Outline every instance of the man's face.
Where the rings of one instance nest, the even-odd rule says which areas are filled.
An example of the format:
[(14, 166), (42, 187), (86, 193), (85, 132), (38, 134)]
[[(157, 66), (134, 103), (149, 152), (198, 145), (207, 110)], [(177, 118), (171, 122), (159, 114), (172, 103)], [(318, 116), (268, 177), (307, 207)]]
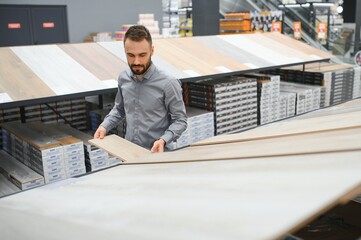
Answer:
[(126, 39), (124, 46), (126, 55), (127, 57), (128, 64), (132, 72), (136, 75), (143, 75), (148, 69), (151, 63), (151, 57), (153, 53), (154, 49), (154, 47), (149, 44), (145, 39), (139, 42), (133, 41), (129, 39)]

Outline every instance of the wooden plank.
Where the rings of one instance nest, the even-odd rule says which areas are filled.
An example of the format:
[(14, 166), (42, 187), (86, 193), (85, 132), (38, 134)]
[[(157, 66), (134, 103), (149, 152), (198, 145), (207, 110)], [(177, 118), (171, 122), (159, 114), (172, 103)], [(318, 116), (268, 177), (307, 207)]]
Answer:
[(45, 97), (54, 96), (55, 94), (39, 77), (12, 52), (10, 48), (0, 48), (0, 91), (2, 95), (0, 103), (5, 102), (15, 101)]
[(114, 55), (110, 53), (96, 43), (81, 43), (77, 44), (62, 44), (58, 46), (75, 60), (83, 66), (90, 72), (96, 76), (101, 80), (118, 79), (119, 73), (125, 69), (128, 65), (123, 61)]
[(231, 58), (242, 64), (252, 66), (256, 66), (260, 68), (272, 66), (271, 62), (267, 60), (265, 60), (253, 54), (249, 54), (249, 52), (245, 52), (245, 51), (221, 39), (216, 36), (208, 36), (204, 37), (197, 37), (195, 40), (214, 49), (219, 52), (226, 55)]
[(225, 135), (221, 135), (210, 138), (191, 144), (193, 146), (198, 146), (214, 144), (219, 144), (231, 142), (237, 142), (254, 140), (259, 139), (265, 139), (269, 138), (286, 136), (310, 133), (315, 132), (321, 132), (325, 131), (357, 127), (361, 127), (361, 111), (340, 114), (329, 116), (325, 116), (317, 117), (309, 119), (301, 119), (297, 120), (293, 119), (290, 121), (282, 122), (264, 126), (265, 127), (260, 127), (243, 132), (235, 134)]
[(110, 86), (106, 83), (101, 81), (68, 55), (57, 46), (55, 45), (39, 45), (35, 46), (31, 46), (11, 47), (11, 50), (35, 73), (41, 78), (44, 83), (58, 95), (70, 94), (106, 89), (117, 86), (117, 82), (114, 80), (114, 86)]
[(200, 62), (206, 60), (208, 65), (209, 65), (213, 68), (216, 68), (220, 66), (224, 68), (229, 70), (229, 72), (235, 71), (239, 71), (243, 70), (248, 69), (248, 67), (239, 62), (238, 62), (224, 54), (214, 49), (203, 44), (196, 39), (200, 37), (195, 37), (191, 38), (178, 38), (172, 39), (171, 44), (188, 52), (191, 53), (199, 59)]
[(334, 130), (297, 135), (293, 135), (285, 137), (274, 137), (271, 139), (264, 139), (241, 142), (234, 142), (230, 143), (200, 146), (196, 146), (182, 149), (174, 152), (167, 152), (160, 154), (153, 154), (138, 158), (133, 161), (126, 163), (153, 163), (199, 161), (230, 159), (255, 158), (262, 157), (279, 156), (305, 154), (344, 151), (357, 150), (361, 150), (361, 127), (354, 127), (356, 128)]
[(98, 147), (103, 149), (109, 153), (109, 154), (113, 155), (122, 160), (125, 162), (131, 162), (140, 157), (146, 156), (152, 153), (150, 151), (120, 137), (116, 135), (110, 135), (106, 136), (102, 139), (92, 139), (88, 142)]
[(266, 37), (282, 43), (286, 45), (287, 46), (292, 46), (300, 51), (309, 55), (310, 57), (310, 61), (314, 60), (329, 59), (334, 58), (334, 56), (330, 54), (317, 49), (308, 45), (307, 44), (284, 35), (279, 33), (264, 33)]
[(79, 178), (67, 180), (0, 199), (0, 230), (3, 239), (65, 239), (94, 240), (99, 238), (113, 240), (121, 236), (126, 239), (174, 239), (190, 239), (199, 238), (212, 240), (219, 239), (282, 239), (286, 234), (303, 226), (340, 202), (341, 198), (361, 186), (360, 163), (361, 150), (357, 152), (341, 152), (329, 154), (320, 154), (225, 161), (198, 162), (171, 164), (123, 165)]

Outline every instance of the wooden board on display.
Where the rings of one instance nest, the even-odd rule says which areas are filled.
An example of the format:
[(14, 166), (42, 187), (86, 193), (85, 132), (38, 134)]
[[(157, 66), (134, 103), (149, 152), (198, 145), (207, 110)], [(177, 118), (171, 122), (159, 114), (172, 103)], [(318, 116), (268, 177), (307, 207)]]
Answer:
[(37, 98), (47, 97), (51, 96), (55, 94), (39, 77), (12, 52), (10, 48), (0, 48), (0, 90), (3, 94), (7, 94), (8, 98), (1, 101), (0, 97), (0, 103), (5, 102), (16, 100), (21, 100)]
[(167, 164), (123, 165), (82, 177), (70, 179), (0, 199), (0, 230), (3, 239), (21, 240), (50, 239), (76, 239), (80, 240), (117, 239), (121, 236), (125, 239), (174, 239), (188, 239), (201, 238), (213, 240), (218, 239), (246, 239), (250, 240), (263, 239), (280, 239), (302, 227), (333, 207), (351, 198), (361, 190), (360, 159), (361, 151), (344, 152), (250, 159)]
[(191, 144), (193, 146), (198, 146), (216, 144), (220, 144), (232, 142), (238, 142), (277, 137), (286, 136), (316, 132), (321, 132), (340, 129), (344, 129), (356, 127), (361, 127), (361, 111), (354, 112), (346, 113), (329, 116), (323, 116), (315, 118), (286, 121), (281, 122), (268, 125), (249, 130), (244, 132), (233, 134), (225, 135), (221, 135), (213, 137)]
[(78, 44), (63, 44), (58, 46), (79, 63), (96, 76), (101, 80), (118, 79), (120, 72), (127, 68), (127, 64), (119, 58), (115, 56), (107, 51), (96, 43), (82, 43)]

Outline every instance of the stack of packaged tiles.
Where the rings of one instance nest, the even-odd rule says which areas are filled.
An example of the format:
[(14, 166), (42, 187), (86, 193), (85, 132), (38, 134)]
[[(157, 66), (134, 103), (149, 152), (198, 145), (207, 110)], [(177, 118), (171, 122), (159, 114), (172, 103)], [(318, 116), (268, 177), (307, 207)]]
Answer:
[(112, 166), (116, 165), (121, 164), (121, 160), (115, 157), (109, 156), (109, 154), (103, 150), (89, 144), (88, 141), (94, 137), (64, 124), (58, 124), (53, 127), (63, 132), (81, 140), (83, 144), (83, 151), (85, 154), (85, 161), (86, 171), (89, 172), (98, 170)]
[(256, 73), (246, 74), (243, 76), (257, 79), (257, 89), (258, 111), (258, 124), (261, 125), (279, 120), (279, 119), (287, 117), (287, 102), (288, 98), (284, 95), (280, 96), (280, 76), (276, 75), (271, 75)]
[(79, 139), (72, 136), (56, 128), (56, 124), (46, 124), (39, 122), (35, 122), (33, 123), (26, 124), (29, 128), (55, 140), (58, 141), (63, 148), (63, 156), (64, 166), (67, 179), (68, 178), (84, 174), (85, 172), (85, 164), (83, 146), (83, 142)]
[(347, 101), (360, 96), (360, 85), (361, 85), (359, 76), (360, 70), (351, 65), (343, 64), (319, 63), (315, 63), (302, 66), (289, 67), (270, 71), (270, 73), (280, 75), (282, 81), (293, 82), (305, 84), (323, 86), (321, 90), (321, 100), (320, 107), (325, 107)]
[(227, 78), (211, 79), (207, 79), (195, 82), (183, 83), (184, 95), (184, 99), (187, 106), (191, 106), (213, 111), (214, 115), (215, 129), (215, 135), (237, 132), (257, 126), (257, 86), (256, 79), (252, 78), (238, 77), (225, 77)]
[(178, 139), (174, 142), (174, 148), (179, 148), (187, 146), (195, 142), (214, 136), (214, 118), (213, 113), (202, 109), (191, 107), (186, 107), (187, 119), (187, 128)]
[(301, 84), (281, 81), (281, 91), (283, 92), (296, 94), (296, 115), (297, 115), (315, 110), (320, 108), (321, 105), (321, 101), (325, 101), (322, 98), (321, 91), (321, 87), (310, 85)]
[(15, 158), (36, 172), (44, 177), (45, 183), (50, 183), (61, 180), (66, 178), (65, 166), (63, 156), (63, 147), (60, 142), (50, 137), (44, 135), (30, 128), (25, 124), (12, 122), (10, 123), (5, 123), (2, 130), (3, 140), (3, 149)]
[[(13, 184), (20, 190), (24, 190), (33, 188), (39, 186), (44, 185), (44, 178), (40, 175), (7, 153), (3, 150), (0, 150), (0, 175), (2, 174), (9, 181)], [(0, 180), (4, 183), (3, 179)], [(10, 190), (12, 188), (10, 185)]]
[[(21, 121), (21, 117), (19, 108), (15, 108), (13, 109), (0, 109), (0, 131), (2, 131), (2, 127), (3, 123), (10, 122), (19, 122)], [(1, 132), (0, 133), (0, 149), (3, 149), (3, 140)]]

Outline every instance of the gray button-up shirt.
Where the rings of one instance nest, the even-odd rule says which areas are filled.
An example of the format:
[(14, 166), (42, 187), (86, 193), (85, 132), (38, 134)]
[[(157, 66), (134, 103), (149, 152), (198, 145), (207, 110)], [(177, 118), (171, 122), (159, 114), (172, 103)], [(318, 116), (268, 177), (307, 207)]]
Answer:
[(150, 149), (155, 141), (160, 138), (165, 140), (167, 149), (171, 149), (170, 143), (178, 138), (187, 127), (187, 120), (185, 108), (182, 96), (182, 90), (180, 80), (168, 75), (159, 69), (152, 63), (147, 71), (139, 81), (129, 68), (121, 73), (118, 80), (118, 92), (115, 101), (114, 107), (106, 117), (101, 125), (106, 128), (107, 132), (113, 128), (125, 117), (127, 125), (125, 138), (130, 141), (143, 147)]

